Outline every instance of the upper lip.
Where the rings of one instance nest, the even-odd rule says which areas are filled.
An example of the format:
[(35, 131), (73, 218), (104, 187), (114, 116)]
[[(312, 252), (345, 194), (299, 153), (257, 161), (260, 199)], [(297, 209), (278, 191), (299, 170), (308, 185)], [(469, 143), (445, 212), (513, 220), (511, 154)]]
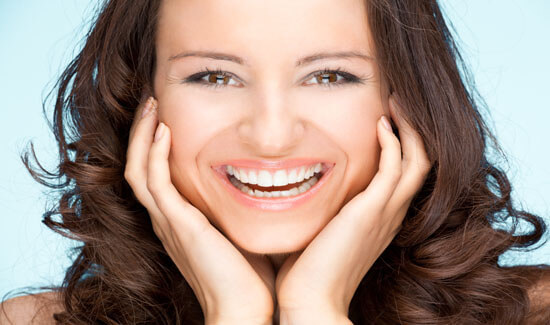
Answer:
[(275, 160), (263, 160), (241, 159), (227, 160), (212, 166), (215, 167), (229, 165), (235, 167), (257, 169), (272, 170), (287, 169), (296, 167), (312, 165), (313, 164), (320, 163), (329, 165), (333, 165), (332, 164), (323, 159), (313, 158), (295, 158), (297, 159)]

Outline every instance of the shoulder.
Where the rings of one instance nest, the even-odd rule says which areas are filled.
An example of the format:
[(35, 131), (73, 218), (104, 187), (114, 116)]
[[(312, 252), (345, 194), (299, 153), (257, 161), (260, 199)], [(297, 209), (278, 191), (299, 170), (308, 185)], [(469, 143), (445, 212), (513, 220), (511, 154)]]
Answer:
[(535, 269), (537, 270), (530, 271), (528, 275), (531, 283), (528, 292), (531, 304), (535, 305), (540, 304), (550, 304), (550, 269)]
[(535, 269), (528, 271), (526, 275), (529, 279), (530, 285), (527, 292), (529, 297), (530, 306), (529, 311), (530, 315), (528, 324), (542, 324), (544, 320), (548, 320), (550, 316), (550, 268), (542, 268), (540, 269)]
[(52, 314), (60, 312), (63, 310), (60, 294), (52, 291), (36, 294), (21, 296), (9, 299), (3, 302), (0, 306), (0, 324), (56, 324)]

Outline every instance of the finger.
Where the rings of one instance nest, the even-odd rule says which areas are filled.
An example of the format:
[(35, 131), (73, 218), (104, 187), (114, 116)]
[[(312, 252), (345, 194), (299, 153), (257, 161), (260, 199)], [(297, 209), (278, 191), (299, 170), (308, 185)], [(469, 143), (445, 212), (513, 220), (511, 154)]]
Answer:
[(431, 167), (431, 163), (427, 154), (422, 138), (418, 132), (404, 119), (400, 109), (396, 102), (395, 98), (391, 95), (390, 100), (390, 113), (398, 129), (403, 152), (402, 175), (401, 179), (395, 191), (395, 199), (401, 207), (404, 201), (409, 201), (420, 188), (424, 182), (425, 178)]
[(129, 142), (127, 152), (127, 162), (126, 169), (134, 173), (134, 167), (144, 166), (143, 153), (145, 150), (145, 158), (147, 157), (148, 149), (151, 145), (154, 132), (156, 126), (157, 118), (156, 119), (157, 112), (156, 108), (157, 102), (151, 97), (136, 111), (136, 115), (132, 124), (129, 137)]
[(127, 153), (127, 160), (125, 168), (125, 177), (133, 188), (135, 193), (137, 191), (136, 195), (143, 194), (144, 187), (146, 183), (147, 160), (149, 149), (153, 140), (153, 136), (157, 122), (156, 100), (150, 98), (141, 110), (138, 110), (138, 114), (143, 114), (137, 117), (132, 126), (134, 132), (130, 135)]
[[(127, 152), (127, 160), (124, 175), (141, 204), (146, 207), (150, 215), (156, 215), (161, 214), (147, 188), (147, 159), (157, 121), (157, 103), (154, 98), (150, 97), (147, 101), (138, 108), (131, 130)], [(162, 227), (157, 218), (151, 218), (153, 229), (158, 236), (162, 237), (161, 231)]]
[(392, 95), (389, 100), (390, 113), (393, 120), (397, 127), (402, 147), (403, 157), (403, 163), (406, 168), (412, 167), (418, 172), (423, 173), (429, 171), (431, 164), (428, 156), (421, 136), (403, 117), (403, 113), (398, 105), (394, 96)]
[(152, 97), (148, 97), (144, 102), (140, 103), (134, 114), (135, 114), (133, 120), (130, 130), (129, 135), (129, 139), (131, 140), (135, 131), (136, 127), (143, 118), (149, 113), (156, 109), (156, 100)]
[[(401, 146), (400, 142), (390, 129), (387, 128), (381, 118), (377, 124), (377, 134), (381, 149), (378, 171), (364, 193), (376, 200), (387, 201), (391, 195), (396, 185), (400, 178), (402, 169), (401, 162)], [(382, 117), (388, 121), (387, 117)]]
[(149, 152), (148, 163), (148, 172), (147, 187), (162, 214), (170, 224), (177, 223), (184, 226), (191, 234), (197, 234), (210, 227), (209, 222), (203, 214), (185, 200), (176, 189), (171, 180), (168, 161), (170, 151), (171, 135), (170, 129), (162, 122), (158, 126), (155, 135), (153, 144)]
[(390, 198), (400, 178), (402, 169), (401, 164), (401, 147), (399, 141), (392, 131), (386, 128), (381, 118), (377, 123), (377, 134), (381, 149), (378, 171), (371, 181), (367, 188), (362, 192), (355, 196), (342, 210), (347, 210), (351, 209), (355, 211), (360, 211), (361, 213), (353, 213), (350, 215), (361, 215), (363, 211), (382, 210)]

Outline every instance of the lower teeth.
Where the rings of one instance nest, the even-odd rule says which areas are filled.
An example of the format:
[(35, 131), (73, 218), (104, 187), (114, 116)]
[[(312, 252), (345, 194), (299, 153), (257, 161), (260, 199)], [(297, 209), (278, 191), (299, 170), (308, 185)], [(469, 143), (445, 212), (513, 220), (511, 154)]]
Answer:
[(305, 192), (311, 188), (312, 186), (316, 184), (318, 180), (318, 176), (314, 176), (299, 186), (293, 188), (289, 190), (281, 191), (260, 191), (256, 189), (252, 190), (249, 187), (242, 183), (232, 176), (230, 176), (230, 181), (235, 187), (239, 189), (244, 193), (254, 197), (269, 197), (267, 198), (276, 197), (290, 197), (298, 195)]

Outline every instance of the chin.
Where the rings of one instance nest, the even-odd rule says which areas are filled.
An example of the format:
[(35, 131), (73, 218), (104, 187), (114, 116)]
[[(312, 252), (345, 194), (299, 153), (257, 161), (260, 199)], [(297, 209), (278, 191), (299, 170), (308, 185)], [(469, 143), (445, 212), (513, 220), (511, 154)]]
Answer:
[(251, 230), (246, 233), (242, 233), (242, 229), (232, 236), (228, 237), (233, 243), (233, 244), (250, 253), (271, 255), (274, 254), (286, 254), (296, 252), (305, 249), (315, 236), (317, 233), (310, 233), (296, 229), (292, 231), (287, 230), (282, 232), (271, 229), (260, 231)]

